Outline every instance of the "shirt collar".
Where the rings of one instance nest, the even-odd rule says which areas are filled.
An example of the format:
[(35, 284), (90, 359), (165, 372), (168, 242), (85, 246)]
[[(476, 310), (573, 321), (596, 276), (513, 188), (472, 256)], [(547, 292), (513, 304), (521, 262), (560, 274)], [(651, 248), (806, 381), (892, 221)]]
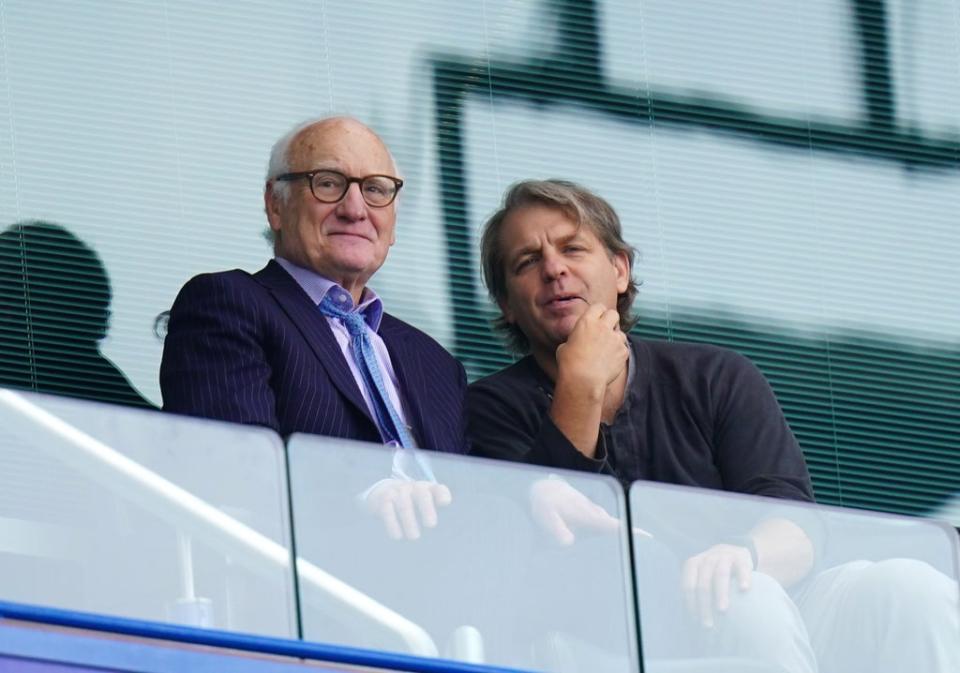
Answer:
[(356, 310), (362, 313), (367, 324), (374, 332), (378, 330), (382, 319), (383, 311), (382, 301), (371, 288), (365, 287), (361, 296), (360, 304), (355, 308), (351, 294), (337, 283), (311, 270), (299, 266), (282, 257), (276, 256), (275, 260), (297, 283), (307, 294), (314, 304), (319, 304), (329, 292), (335, 293), (334, 299), (342, 297), (343, 301), (337, 303), (343, 306), (346, 311)]
[(635, 392), (636, 388), (634, 384), (636, 380), (638, 364), (635, 349), (634, 341), (630, 340), (629, 344), (630, 346), (629, 350), (628, 369), (624, 400), (621, 405), (621, 409), (625, 410), (630, 408), (635, 401)]

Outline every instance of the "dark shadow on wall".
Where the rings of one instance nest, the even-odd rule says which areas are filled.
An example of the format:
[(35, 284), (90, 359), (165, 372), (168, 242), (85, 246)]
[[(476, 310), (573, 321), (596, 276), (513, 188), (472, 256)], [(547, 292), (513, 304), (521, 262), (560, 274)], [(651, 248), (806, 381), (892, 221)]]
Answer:
[(112, 292), (106, 269), (96, 252), (62, 226), (41, 221), (18, 222), (0, 234), (0, 386), (9, 387), (131, 406), (153, 408), (151, 404), (139, 394), (119, 369), (99, 351), (99, 343), (107, 333)]

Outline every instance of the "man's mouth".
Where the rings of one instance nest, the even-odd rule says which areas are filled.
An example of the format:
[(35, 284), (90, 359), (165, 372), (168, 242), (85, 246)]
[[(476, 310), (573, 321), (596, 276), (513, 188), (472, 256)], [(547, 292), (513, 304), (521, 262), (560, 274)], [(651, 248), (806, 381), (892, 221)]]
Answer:
[(544, 304), (547, 308), (556, 309), (561, 309), (574, 304), (583, 299), (578, 295), (574, 295), (558, 295), (548, 299)]
[(333, 231), (326, 234), (329, 236), (347, 237), (351, 237), (364, 240), (365, 241), (371, 241), (371, 238), (368, 236), (358, 232), (346, 231)]

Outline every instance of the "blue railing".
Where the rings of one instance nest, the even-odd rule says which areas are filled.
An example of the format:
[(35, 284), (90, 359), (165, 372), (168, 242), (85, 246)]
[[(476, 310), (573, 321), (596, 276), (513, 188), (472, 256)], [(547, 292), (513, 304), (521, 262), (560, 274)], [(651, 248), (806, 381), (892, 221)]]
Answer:
[[(437, 658), (428, 658), (319, 643), (235, 633), (213, 629), (190, 627), (16, 603), (0, 601), (0, 618), (95, 632), (253, 653), (355, 666), (420, 673), (524, 673), (519, 669), (473, 664)], [(9, 638), (4, 636), (0, 641), (0, 656), (12, 653), (8, 651)], [(0, 633), (9, 625), (0, 620)]]

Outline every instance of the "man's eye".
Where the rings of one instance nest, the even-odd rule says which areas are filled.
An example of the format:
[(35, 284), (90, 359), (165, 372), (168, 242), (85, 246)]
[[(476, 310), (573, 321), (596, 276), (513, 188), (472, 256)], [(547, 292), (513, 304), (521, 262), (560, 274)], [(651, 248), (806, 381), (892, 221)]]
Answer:
[(313, 184), (316, 189), (333, 192), (344, 188), (344, 179), (340, 175), (333, 173), (323, 172), (315, 175), (313, 179)]
[(374, 183), (365, 185), (366, 192), (371, 194), (378, 195), (387, 195), (387, 190), (383, 185)]
[(515, 273), (521, 272), (528, 268), (534, 263), (534, 259), (529, 257), (521, 260), (516, 264), (514, 269)]

